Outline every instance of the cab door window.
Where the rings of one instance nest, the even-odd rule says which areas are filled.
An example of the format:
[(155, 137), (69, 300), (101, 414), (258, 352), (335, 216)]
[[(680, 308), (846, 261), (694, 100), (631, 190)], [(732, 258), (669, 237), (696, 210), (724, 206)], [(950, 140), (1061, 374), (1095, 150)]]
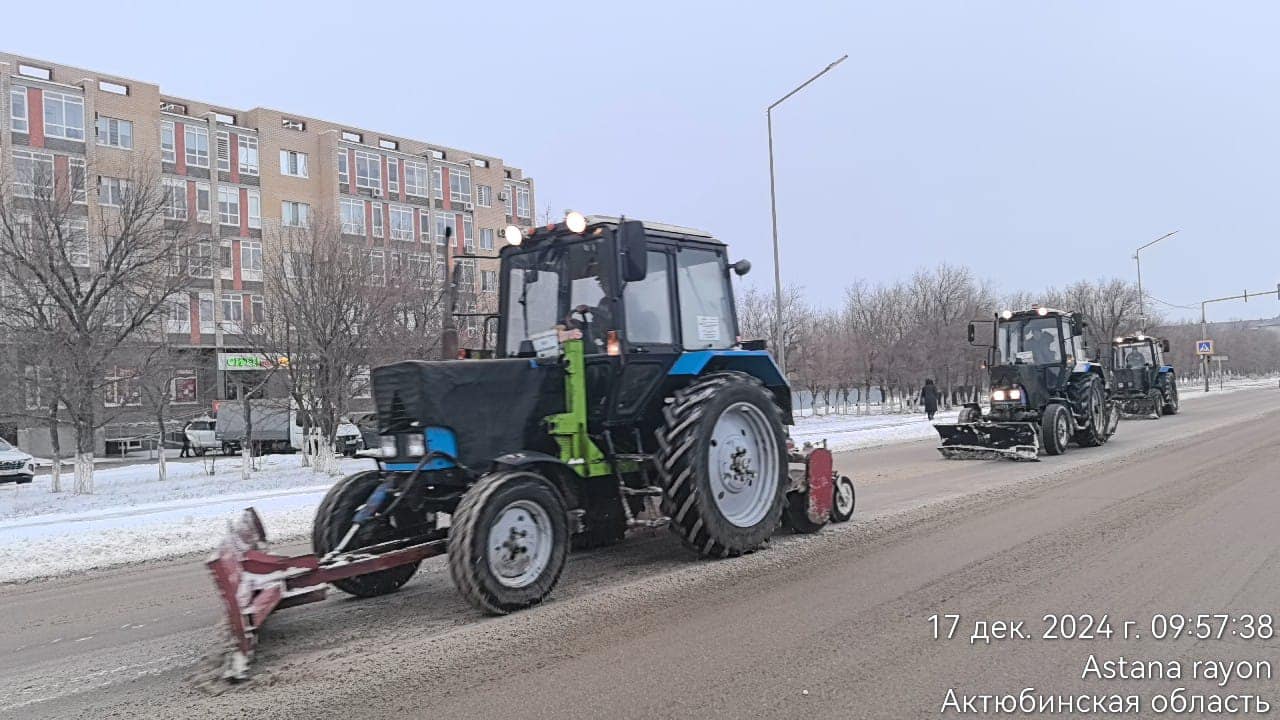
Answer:
[(661, 344), (670, 345), (675, 343), (671, 309), (669, 262), (667, 252), (649, 250), (647, 254), (647, 273), (644, 279), (627, 283), (623, 291), (625, 308), (626, 340), (632, 344)]
[(721, 256), (716, 251), (684, 248), (677, 255), (677, 273), (681, 324), (682, 346), (688, 350), (731, 348), (735, 343), (732, 309), (732, 299), (729, 282)]

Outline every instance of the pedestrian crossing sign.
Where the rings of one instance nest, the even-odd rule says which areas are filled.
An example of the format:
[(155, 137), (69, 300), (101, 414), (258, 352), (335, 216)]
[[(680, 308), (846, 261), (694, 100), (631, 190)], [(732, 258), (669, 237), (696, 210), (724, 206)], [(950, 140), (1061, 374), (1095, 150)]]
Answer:
[(1214, 346), (1212, 340), (1199, 340), (1196, 345), (1196, 353), (1203, 356), (1212, 355), (1214, 354)]

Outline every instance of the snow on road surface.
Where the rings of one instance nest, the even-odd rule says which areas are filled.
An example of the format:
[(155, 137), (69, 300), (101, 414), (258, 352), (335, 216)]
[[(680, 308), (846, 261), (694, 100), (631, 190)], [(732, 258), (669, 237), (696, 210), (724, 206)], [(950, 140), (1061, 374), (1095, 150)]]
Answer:
[[(49, 476), (38, 476), (31, 485), (0, 485), (0, 582), (21, 581), (213, 550), (226, 532), (228, 521), (249, 505), (259, 509), (271, 542), (304, 538), (310, 531), (315, 509), (336, 478), (318, 474), (303, 466), (299, 456), (269, 456), (259, 459), (260, 469), (246, 482), (240, 478), (240, 458), (218, 457), (211, 476), (202, 462), (169, 464), (167, 481), (158, 482), (154, 465), (144, 464), (99, 469), (95, 474), (95, 495), (49, 492)], [(797, 444), (826, 440), (833, 450), (842, 451), (936, 438), (932, 424), (921, 413), (905, 414), (832, 415), (800, 418), (790, 432)], [(1211, 395), (1249, 390), (1277, 389), (1277, 378), (1229, 381), (1222, 392), (1214, 385)], [(340, 464), (342, 475), (374, 467), (371, 459), (343, 459)], [(1184, 402), (1207, 396), (1195, 387), (1185, 387), (1181, 396)], [(957, 411), (937, 413), (936, 422), (955, 422)]]

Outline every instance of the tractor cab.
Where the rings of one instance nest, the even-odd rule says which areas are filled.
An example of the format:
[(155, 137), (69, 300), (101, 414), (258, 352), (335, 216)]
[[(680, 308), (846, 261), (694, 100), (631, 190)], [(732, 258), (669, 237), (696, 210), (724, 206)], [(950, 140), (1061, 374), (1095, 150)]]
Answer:
[[(657, 424), (660, 403), (653, 402), (671, 390), (676, 379), (726, 365), (753, 364), (767, 374), (774, 367), (764, 350), (744, 351), (739, 343), (731, 274), (744, 275), (751, 267), (745, 260), (730, 264), (727, 247), (704, 231), (664, 224), (574, 213), (564, 222), (522, 235), (512, 227), (501, 255), (500, 309), (497, 350), (500, 357), (532, 358), (555, 353), (554, 339), (566, 333), (582, 336), (588, 417), (593, 433), (609, 427)], [(780, 376), (767, 379), (779, 403), (789, 410), (790, 400)]]
[(1165, 353), (1170, 351), (1170, 341), (1139, 333), (1115, 338), (1111, 347), (1111, 365), (1117, 399), (1121, 401), (1124, 412), (1129, 415), (1144, 415), (1158, 417), (1164, 414), (1173, 414), (1177, 412), (1177, 388), (1172, 366), (1166, 362)]
[[(990, 378), (992, 411), (1002, 410), (1011, 415), (1019, 415), (1023, 409), (1032, 410), (1042, 407), (1050, 399), (1064, 392), (1078, 366), (1087, 366), (1087, 346), (1084, 336), (1085, 321), (1079, 315), (1042, 306), (1032, 306), (1031, 310), (1021, 311), (1004, 310), (993, 319), (993, 334), (988, 360)], [(970, 342), (974, 343), (976, 336), (975, 323), (969, 326)]]

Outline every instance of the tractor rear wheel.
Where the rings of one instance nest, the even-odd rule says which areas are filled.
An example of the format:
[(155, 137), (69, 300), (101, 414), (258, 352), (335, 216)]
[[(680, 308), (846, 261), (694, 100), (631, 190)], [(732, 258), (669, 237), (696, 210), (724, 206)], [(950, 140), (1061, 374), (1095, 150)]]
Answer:
[(831, 522), (836, 523), (842, 523), (850, 520), (854, 512), (856, 501), (856, 496), (853, 482), (849, 477), (841, 475), (837, 477), (835, 483), (833, 504), (831, 514)]
[[(339, 545), (351, 527), (354, 517), (383, 479), (378, 471), (366, 471), (345, 477), (331, 488), (319, 506), (313, 527), (312, 544), (315, 554), (321, 558)], [(414, 563), (336, 581), (331, 584), (347, 593), (360, 597), (373, 597), (394, 592), (406, 583), (417, 571), (419, 564)], [(353, 550), (370, 545), (397, 539), (401, 534), (384, 517), (360, 527), (345, 549)]]
[(773, 535), (780, 524), (788, 482), (783, 424), (779, 408), (758, 379), (743, 373), (726, 372), (709, 375), (676, 392), (664, 409), (664, 426), (656, 433), (659, 445), (658, 464), (664, 487), (664, 507), (671, 526), (687, 546), (706, 557), (729, 557), (756, 550)]
[(448, 562), (451, 576), (459, 592), (476, 607), (489, 614), (505, 614), (539, 604), (553, 589), (563, 569), (569, 547), (568, 512), (561, 492), (543, 476), (529, 471), (500, 471), (485, 475), (464, 494), (453, 516), (448, 541)]
[(1176, 415), (1179, 411), (1179, 398), (1176, 378), (1170, 373), (1163, 376), (1161, 381), (1163, 400), (1163, 413), (1166, 415)]
[(1064, 454), (1071, 437), (1071, 421), (1068, 410), (1060, 403), (1050, 403), (1044, 410), (1041, 420), (1041, 433), (1042, 443), (1046, 454), (1053, 456)]
[(1072, 390), (1078, 412), (1084, 415), (1086, 424), (1077, 431), (1074, 438), (1077, 444), (1082, 447), (1094, 447), (1104, 445), (1109, 438), (1108, 430), (1109, 418), (1102, 380), (1097, 375), (1087, 374), (1073, 381)]

